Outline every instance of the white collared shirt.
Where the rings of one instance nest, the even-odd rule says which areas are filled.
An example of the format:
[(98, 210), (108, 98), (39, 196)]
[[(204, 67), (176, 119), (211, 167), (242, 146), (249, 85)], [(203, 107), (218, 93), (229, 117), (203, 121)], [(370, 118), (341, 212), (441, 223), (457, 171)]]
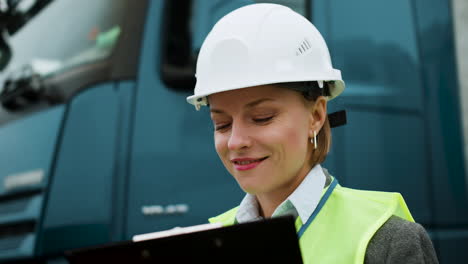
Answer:
[[(292, 215), (295, 217), (299, 216), (303, 224), (306, 223), (309, 218), (312, 214), (317, 206), (321, 198), (323, 189), (325, 187), (326, 177), (322, 168), (320, 165), (316, 165), (306, 176), (299, 186), (295, 189), (291, 195), (276, 208), (271, 217), (288, 215)], [(247, 194), (242, 201), (236, 214), (236, 219), (238, 223), (243, 223), (258, 220), (263, 218), (259, 215), (259, 206), (255, 195)]]

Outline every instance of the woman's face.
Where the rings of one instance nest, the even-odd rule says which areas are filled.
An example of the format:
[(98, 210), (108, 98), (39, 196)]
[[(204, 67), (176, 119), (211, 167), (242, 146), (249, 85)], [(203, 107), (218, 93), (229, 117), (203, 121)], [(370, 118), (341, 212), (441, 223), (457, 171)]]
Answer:
[(291, 193), (300, 183), (311, 168), (310, 160), (312, 152), (312, 145), (309, 141), (317, 122), (314, 123), (313, 104), (305, 100), (299, 92), (270, 85), (266, 85), (235, 90), (214, 94), (209, 97), (211, 117), (215, 126), (214, 137), (216, 150), (225, 167), (234, 177), (244, 191), (253, 194)]

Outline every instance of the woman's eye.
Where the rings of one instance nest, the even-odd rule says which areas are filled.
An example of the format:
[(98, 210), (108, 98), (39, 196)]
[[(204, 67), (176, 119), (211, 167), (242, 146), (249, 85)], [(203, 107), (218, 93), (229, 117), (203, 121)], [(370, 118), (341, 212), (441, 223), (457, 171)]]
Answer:
[(270, 117), (260, 118), (254, 118), (253, 121), (257, 123), (264, 123), (270, 121), (272, 119), (273, 119), (274, 116), (268, 116)]
[(220, 125), (215, 125), (215, 130), (217, 131), (222, 130), (229, 127), (231, 125), (229, 124), (218, 124)]

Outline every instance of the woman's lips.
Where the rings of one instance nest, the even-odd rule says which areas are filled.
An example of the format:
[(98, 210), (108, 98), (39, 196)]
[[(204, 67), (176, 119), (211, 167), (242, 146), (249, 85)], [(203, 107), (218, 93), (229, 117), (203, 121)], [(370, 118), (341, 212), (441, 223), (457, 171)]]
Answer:
[(240, 158), (232, 159), (231, 161), (236, 169), (240, 171), (243, 171), (252, 169), (256, 167), (262, 162), (269, 157), (264, 157), (262, 158), (255, 159), (253, 158)]

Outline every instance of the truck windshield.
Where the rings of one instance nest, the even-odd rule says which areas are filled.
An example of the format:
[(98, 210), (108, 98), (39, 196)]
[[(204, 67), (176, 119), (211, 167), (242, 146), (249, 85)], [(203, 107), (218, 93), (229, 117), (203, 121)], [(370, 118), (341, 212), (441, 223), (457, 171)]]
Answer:
[(120, 26), (123, 21), (125, 3), (127, 0), (56, 0), (51, 3), (19, 31), (8, 40), (12, 50), (12, 59), (9, 65), (0, 75), (0, 93), (2, 90), (5, 79), (20, 74), (23, 70), (33, 71), (42, 76), (54, 75), (71, 67), (104, 59), (110, 55), (120, 35)]

